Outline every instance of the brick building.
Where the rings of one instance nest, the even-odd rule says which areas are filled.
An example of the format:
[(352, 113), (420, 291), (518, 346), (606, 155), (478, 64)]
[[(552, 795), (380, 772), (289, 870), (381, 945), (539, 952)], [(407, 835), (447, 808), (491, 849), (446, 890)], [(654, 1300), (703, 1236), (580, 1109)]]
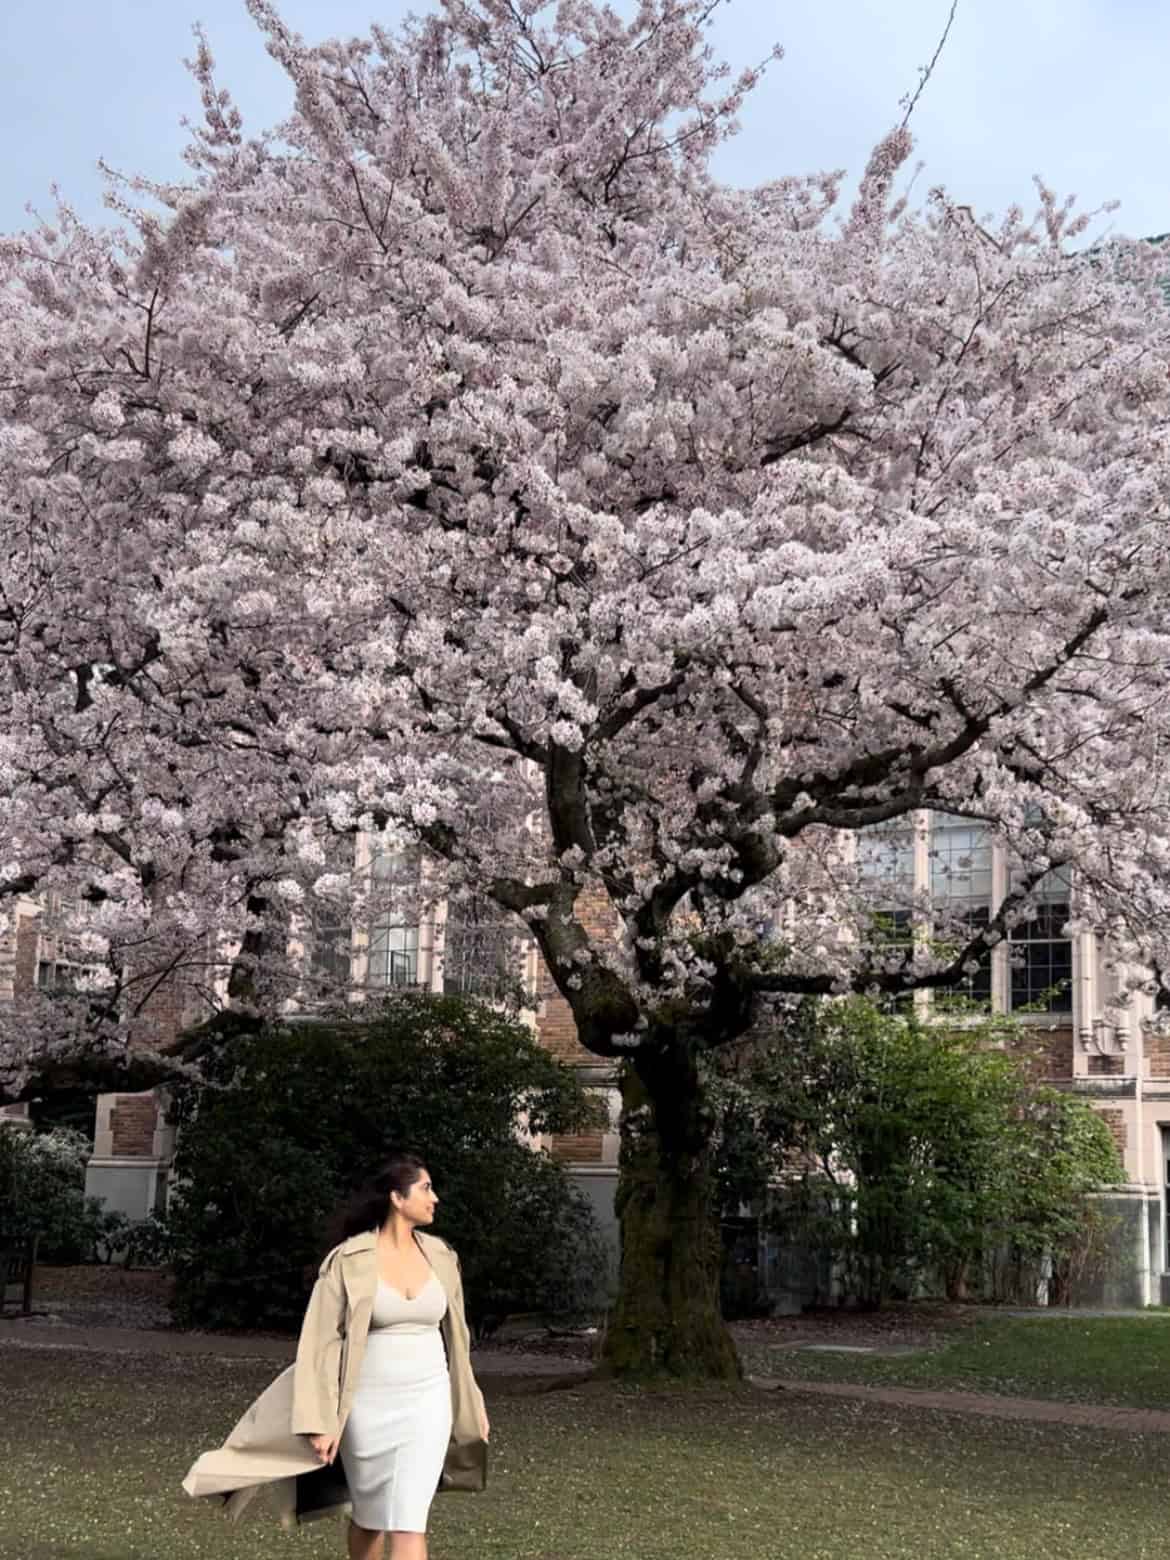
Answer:
[[(1122, 1009), (1114, 1004), (1126, 976), (1091, 932), (1066, 935), (1076, 888), (1057, 872), (1041, 885), (1039, 913), (991, 951), (966, 981), (967, 995), (977, 1003), (1015, 1015), (1032, 1030), (1041, 1077), (1087, 1100), (1108, 1121), (1123, 1158), (1129, 1183), (1108, 1195), (1118, 1231), (1116, 1262), (1099, 1299), (1140, 1304), (1170, 1298), (1170, 1038), (1163, 1028), (1163, 997), (1141, 991)], [(607, 1129), (550, 1142), (612, 1233), (618, 1154), (617, 1101), (610, 1067), (580, 1047), (568, 1006), (553, 986), (533, 945), (491, 909), (471, 902), (423, 915), (388, 912), (362, 932), (344, 925), (318, 928), (311, 965), (351, 985), (355, 996), (401, 986), (474, 994), (490, 999), (518, 977), (534, 1002), (524, 1013), (544, 1045), (582, 1073), (583, 1080), (609, 1103)], [(853, 861), (894, 942), (918, 935), (910, 900), (925, 890), (973, 928), (986, 921), (1012, 885), (1013, 863), (985, 829), (962, 819), (923, 815), (847, 840), (845, 855)], [(100, 1096), (88, 1190), (133, 1216), (143, 1216), (163, 1200), (174, 1140), (154, 1094)], [(25, 900), (0, 948), (0, 999), (67, 982), (71, 965), (43, 907)], [(154, 995), (146, 1017), (156, 1042), (200, 1014), (165, 986)], [(373, 871), (392, 877), (401, 863), (374, 864)], [(920, 993), (914, 1000), (929, 1009), (930, 999)]]
[[(568, 1006), (554, 988), (533, 945), (491, 909), (473, 901), (407, 917), (389, 912), (366, 929), (327, 923), (317, 928), (309, 966), (314, 973), (349, 987), (354, 999), (401, 987), (474, 995), (491, 1000), (518, 982), (535, 1004), (524, 1007), (523, 1016), (554, 1055), (581, 1069), (584, 1082), (614, 1100), (609, 1071), (579, 1046)], [(174, 1145), (174, 1130), (167, 1124), (161, 1095), (157, 1092), (100, 1095), (96, 1104), (93, 1153), (87, 1173), (87, 1192), (132, 1217), (141, 1219), (164, 1204)], [(9, 934), (0, 940), (0, 1000), (13, 1001), (23, 992), (67, 990), (73, 973), (85, 970), (81, 959), (70, 959), (64, 939), (55, 932), (64, 908), (59, 902), (28, 899), (18, 903)], [(609, 1130), (550, 1140), (545, 1145), (566, 1163), (611, 1233), (618, 1143), (615, 1100)], [(206, 1014), (195, 995), (165, 980), (152, 992), (130, 1041), (159, 1047)], [(368, 862), (376, 877), (391, 881), (402, 868), (399, 862)], [(27, 1106), (0, 1110), (8, 1122), (28, 1120)]]
[[(1170, 1299), (1170, 1035), (1165, 1031), (1167, 996), (1153, 981), (1121, 1002), (1131, 972), (1114, 957), (1106, 942), (1090, 931), (1069, 934), (1068, 924), (1076, 909), (1075, 879), (1056, 870), (1038, 885), (1036, 917), (1018, 925), (980, 961), (965, 983), (966, 994), (977, 1005), (1014, 1016), (1030, 1033), (1039, 1078), (1090, 1103), (1107, 1121), (1125, 1167), (1127, 1183), (1100, 1195), (1112, 1232), (1110, 1253), (1100, 1272), (1084, 1280), (1079, 1298), (1086, 1303), (1142, 1305)], [(922, 928), (908, 904), (915, 894), (927, 894), (970, 930), (987, 923), (1016, 881), (1016, 865), (986, 827), (962, 818), (925, 814), (858, 835), (854, 847), (857, 868), (878, 908), (885, 900), (891, 940), (909, 942)], [(929, 1012), (931, 997), (921, 992), (913, 1000)]]
[[(87, 1192), (132, 1217), (141, 1219), (164, 1204), (174, 1138), (154, 1093), (99, 1095), (93, 1128), (94, 1148), (87, 1172)], [(85, 958), (62, 929), (78, 908), (51, 894), (45, 899), (22, 899), (16, 904), (8, 932), (0, 940), (0, 1001), (15, 1001), (32, 992), (68, 994), (87, 969)], [(201, 1017), (203, 1010), (195, 997), (168, 979), (155, 984), (129, 1036), (131, 1044), (155, 1047), (165, 1044), (186, 1026)], [(16, 1106), (0, 1111), (10, 1121), (28, 1120), (28, 1107)]]

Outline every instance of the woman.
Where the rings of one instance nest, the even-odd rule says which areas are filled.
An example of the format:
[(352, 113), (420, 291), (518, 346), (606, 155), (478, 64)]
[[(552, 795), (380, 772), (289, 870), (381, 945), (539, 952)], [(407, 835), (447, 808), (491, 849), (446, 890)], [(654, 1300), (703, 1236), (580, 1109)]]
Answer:
[(237, 1517), (261, 1485), (271, 1486), (285, 1523), (321, 1516), (348, 1502), (353, 1510), (347, 1539), (350, 1560), (426, 1560), (426, 1522), (435, 1490), (476, 1490), (485, 1487), (488, 1420), (471, 1365), (458, 1257), (444, 1241), (425, 1232), (438, 1201), (422, 1161), (398, 1152), (352, 1201), (341, 1226), (345, 1236), (324, 1259), (304, 1318), (296, 1360), (245, 1413), (222, 1448), (199, 1457), (183, 1484), (190, 1495), (221, 1498), (230, 1516)]
[[(459, 1371), (449, 1368), (440, 1327), (451, 1313), (452, 1354), (468, 1353), (460, 1287), (451, 1295), (440, 1280), (434, 1262), (439, 1247), (459, 1266), (449, 1246), (421, 1232), (433, 1222), (438, 1199), (424, 1164), (412, 1155), (397, 1154), (386, 1164), (351, 1205), (342, 1228), (345, 1239), (326, 1259), (309, 1303), (298, 1350), (294, 1388), (293, 1430), (306, 1435), (322, 1464), (330, 1465), (339, 1453), (353, 1505), (348, 1540), (350, 1560), (383, 1560), (383, 1534), (390, 1533), (389, 1560), (426, 1560), (426, 1524), (431, 1501), (440, 1484), (457, 1413), (459, 1389), (471, 1388), (480, 1435), (486, 1444), (490, 1425), (468, 1362), (464, 1380), (456, 1387)], [(373, 1251), (375, 1292), (368, 1294), (366, 1257)], [(363, 1350), (358, 1370), (353, 1369), (355, 1349)]]

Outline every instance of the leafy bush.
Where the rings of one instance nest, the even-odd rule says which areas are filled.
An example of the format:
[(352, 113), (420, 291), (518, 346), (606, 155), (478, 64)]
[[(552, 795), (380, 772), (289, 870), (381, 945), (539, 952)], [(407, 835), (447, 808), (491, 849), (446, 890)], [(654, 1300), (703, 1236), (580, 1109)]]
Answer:
[(1125, 1177), (1107, 1125), (1089, 1105), (1033, 1081), (1024, 1031), (1007, 1019), (985, 1017), (962, 1026), (920, 1022), (912, 1012), (892, 1013), (859, 999), (805, 1004), (785, 1031), (758, 1037), (714, 1085), (723, 1125), (719, 1175), (725, 1203), (782, 1180), (785, 1194), (778, 1201), (786, 1237), (832, 1254), (848, 1295), (871, 1307), (925, 1287), (960, 1299), (979, 1284), (989, 1254), (1010, 1250), (1022, 1262), (1050, 1261), (1058, 1286), (1094, 1238), (1087, 1192)]
[(105, 1264), (119, 1263), (126, 1268), (164, 1268), (170, 1263), (170, 1226), (164, 1216), (154, 1213), (137, 1221), (116, 1210), (102, 1210), (96, 1218), (93, 1242), (93, 1256), (97, 1262)]
[(573, 1132), (590, 1123), (594, 1109), (575, 1076), (541, 1048), (527, 1028), (497, 1011), (465, 999), (405, 993), (364, 1022), (295, 1023), (235, 1038), (211, 1069), (207, 1084), (179, 1091), (175, 1105), (180, 1125), (169, 1223), (177, 1318), (205, 1327), (293, 1327), (300, 1322), (309, 1283), (329, 1238), (331, 1217), (348, 1192), (373, 1170), (390, 1147), (409, 1148), (426, 1160), (441, 1200), (435, 1229), (461, 1253), (472, 1326), (483, 1332), (514, 1311), (568, 1314), (589, 1308), (604, 1274), (599, 1240), (590, 1212), (557, 1163), (518, 1140), (515, 1123), (524, 1119), (532, 1132)]
[(565, 1321), (587, 1317), (601, 1303), (606, 1290), (606, 1252), (590, 1204), (569, 1184), (562, 1166), (546, 1154), (535, 1154), (515, 1138), (479, 1159), (472, 1175), (458, 1180), (458, 1209), (441, 1211), (438, 1228), (444, 1235), (457, 1216), (467, 1235), (452, 1236), (465, 1271), (470, 1325), (480, 1339), (491, 1333), (510, 1315), (534, 1311)]
[(40, 1261), (65, 1263), (83, 1260), (90, 1255), (102, 1215), (101, 1201), (85, 1196), (85, 1173), (92, 1146), (83, 1134), (65, 1127), (37, 1133), (7, 1126), (0, 1127), (0, 1235), (18, 1240), (38, 1237)]
[(170, 1265), (172, 1242), (169, 1221), (166, 1217), (157, 1213), (153, 1213), (146, 1218), (131, 1222), (127, 1233), (123, 1255), (123, 1263), (128, 1268), (164, 1268)]
[(1016, 1119), (1011, 1147), (1012, 1175), (1007, 1197), (1009, 1253), (1017, 1269), (1025, 1263), (1037, 1268), (1046, 1260), (1050, 1270), (1050, 1304), (1067, 1304), (1072, 1283), (1103, 1262), (1113, 1222), (1086, 1203), (1085, 1193), (1096, 1188), (1125, 1181), (1125, 1173), (1115, 1142), (1104, 1117), (1083, 1102), (1053, 1088), (1038, 1087), (1027, 1092)]
[(98, 1263), (111, 1264), (117, 1260), (124, 1259), (128, 1251), (133, 1221), (125, 1214), (116, 1210), (105, 1210), (96, 1221), (93, 1245), (93, 1256)]

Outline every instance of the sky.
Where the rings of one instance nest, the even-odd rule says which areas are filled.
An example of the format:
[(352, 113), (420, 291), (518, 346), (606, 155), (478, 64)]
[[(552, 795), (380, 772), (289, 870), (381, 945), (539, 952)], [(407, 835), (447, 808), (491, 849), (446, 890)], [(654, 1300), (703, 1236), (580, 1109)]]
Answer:
[[(922, 191), (937, 183), (984, 215), (1019, 201), (1030, 214), (1036, 205), (1032, 177), (1038, 173), (1061, 195), (1076, 193), (1080, 210), (1118, 199), (1121, 208), (1089, 231), (1147, 235), (1170, 230), (1170, 91), (1170, 6), (1163, 0), (960, 0), (948, 44), (913, 118)], [(221, 84), (230, 88), (252, 133), (279, 123), (292, 102), (288, 81), (267, 55), (241, 0), (0, 0), (0, 232), (28, 226), (27, 204), (50, 213), (53, 182), (86, 220), (103, 221), (98, 157), (122, 170), (165, 180), (182, 177), (183, 114), (199, 117), (198, 96), (181, 62), (193, 52), (192, 24), (200, 20), (207, 29)], [(857, 174), (874, 142), (901, 117), (898, 103), (914, 86), (946, 23), (950, 0), (730, 0), (717, 11), (711, 34), (716, 51), (736, 68), (761, 61), (777, 41), (786, 51), (743, 112), (743, 133), (719, 153), (717, 174), (735, 185), (838, 167)], [(283, 0), (282, 14), (308, 40), (366, 32), (371, 20), (393, 24), (423, 0)]]

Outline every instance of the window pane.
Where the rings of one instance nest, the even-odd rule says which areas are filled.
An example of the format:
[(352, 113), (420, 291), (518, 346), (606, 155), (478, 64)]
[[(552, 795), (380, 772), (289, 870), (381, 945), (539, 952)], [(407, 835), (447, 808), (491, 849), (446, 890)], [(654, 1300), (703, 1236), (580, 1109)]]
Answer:
[[(941, 953), (958, 952), (990, 921), (992, 886), (992, 838), (986, 826), (969, 820), (938, 814), (932, 816), (930, 847), (930, 889), (934, 912), (934, 932)], [(977, 968), (969, 972), (954, 990), (957, 994), (983, 1006), (991, 1005), (992, 948), (983, 944), (977, 956)]]
[(1061, 934), (1071, 915), (1068, 869), (1059, 869), (1048, 874), (1033, 891), (1038, 902), (1034, 918), (1020, 923), (1010, 933), (1012, 959), (1011, 1004), (1013, 1010), (1024, 1008), (1044, 1013), (1070, 1013), (1072, 1009), (1072, 942)]
[[(866, 938), (873, 967), (886, 974), (897, 973), (909, 962), (913, 948), (914, 928), (911, 904), (915, 890), (915, 835), (900, 819), (896, 826), (882, 825), (863, 830), (857, 835), (857, 864), (861, 891), (864, 896), (868, 931)], [(886, 994), (881, 1000), (883, 1008), (896, 1008), (913, 1005), (913, 991), (909, 989), (902, 992)]]
[[(954, 994), (986, 1007), (990, 1007), (992, 991), (992, 961), (993, 951), (990, 945), (982, 942), (974, 958), (976, 967), (965, 972), (961, 979), (951, 990)], [(980, 931), (988, 925), (990, 918), (990, 905), (984, 905), (966, 909), (948, 921), (945, 935), (947, 949), (953, 947), (956, 954), (970, 943)], [(945, 1001), (945, 993), (939, 993)]]
[(368, 978), (371, 985), (381, 987), (412, 985), (418, 984), (418, 928), (415, 924), (394, 926), (383, 923), (375, 926), (371, 933), (368, 964)]
[(906, 909), (876, 909), (871, 916), (872, 940), (879, 945), (888, 947), (903, 946), (909, 947), (912, 941), (912, 921), (911, 912)]
[(443, 989), (445, 994), (477, 996), (489, 1001), (502, 1000), (515, 989), (519, 977), (518, 941), (511, 922), (498, 908), (486, 901), (473, 899), (449, 904), (445, 925), (443, 968)]
[(913, 930), (910, 904), (914, 894), (914, 836), (903, 828), (894, 829), (883, 826), (861, 831), (857, 837), (857, 863), (861, 890), (864, 897), (873, 942), (884, 947), (910, 944)]
[(859, 877), (866, 888), (879, 894), (886, 890), (898, 898), (907, 898), (914, 892), (914, 834), (904, 828), (892, 829), (885, 825), (860, 831), (857, 837), (857, 858)]
[[(343, 905), (313, 898), (309, 907), (310, 925), (306, 931), (310, 947), (308, 967), (310, 977), (330, 985), (350, 986), (352, 978), (352, 927)], [(352, 874), (354, 856), (354, 843), (351, 837), (327, 835), (323, 841), (327, 872), (345, 876)]]
[(352, 934), (349, 924), (319, 923), (313, 929), (313, 939), (310, 960), (310, 972), (315, 977), (333, 984), (349, 985), (352, 969)]
[(61, 994), (74, 994), (81, 990), (84, 982), (98, 972), (97, 967), (66, 960), (43, 959), (38, 961), (36, 969), (36, 982), (40, 991)]
[(372, 858), (371, 867), (377, 909), (370, 931), (367, 977), (371, 986), (381, 988), (417, 985), (419, 980), (418, 965), (419, 934), (414, 901), (419, 872), (417, 853), (377, 851)]
[(992, 844), (989, 830), (983, 825), (936, 815), (932, 820), (930, 847), (931, 898), (944, 901), (965, 901), (990, 905), (992, 889)]
[(417, 882), (419, 869), (417, 853), (410, 851), (394, 851), (376, 850), (371, 859), (371, 871), (374, 881), (381, 886), (390, 885), (405, 885), (412, 886)]
[[(1071, 896), (1071, 872), (1069, 867), (1063, 866), (1049, 871), (1032, 890), (1032, 898), (1040, 904), (1049, 903), (1064, 903), (1066, 914)], [(1015, 867), (1011, 875), (1011, 886), (1013, 891), (1017, 891), (1023, 885), (1027, 875), (1022, 867)]]

